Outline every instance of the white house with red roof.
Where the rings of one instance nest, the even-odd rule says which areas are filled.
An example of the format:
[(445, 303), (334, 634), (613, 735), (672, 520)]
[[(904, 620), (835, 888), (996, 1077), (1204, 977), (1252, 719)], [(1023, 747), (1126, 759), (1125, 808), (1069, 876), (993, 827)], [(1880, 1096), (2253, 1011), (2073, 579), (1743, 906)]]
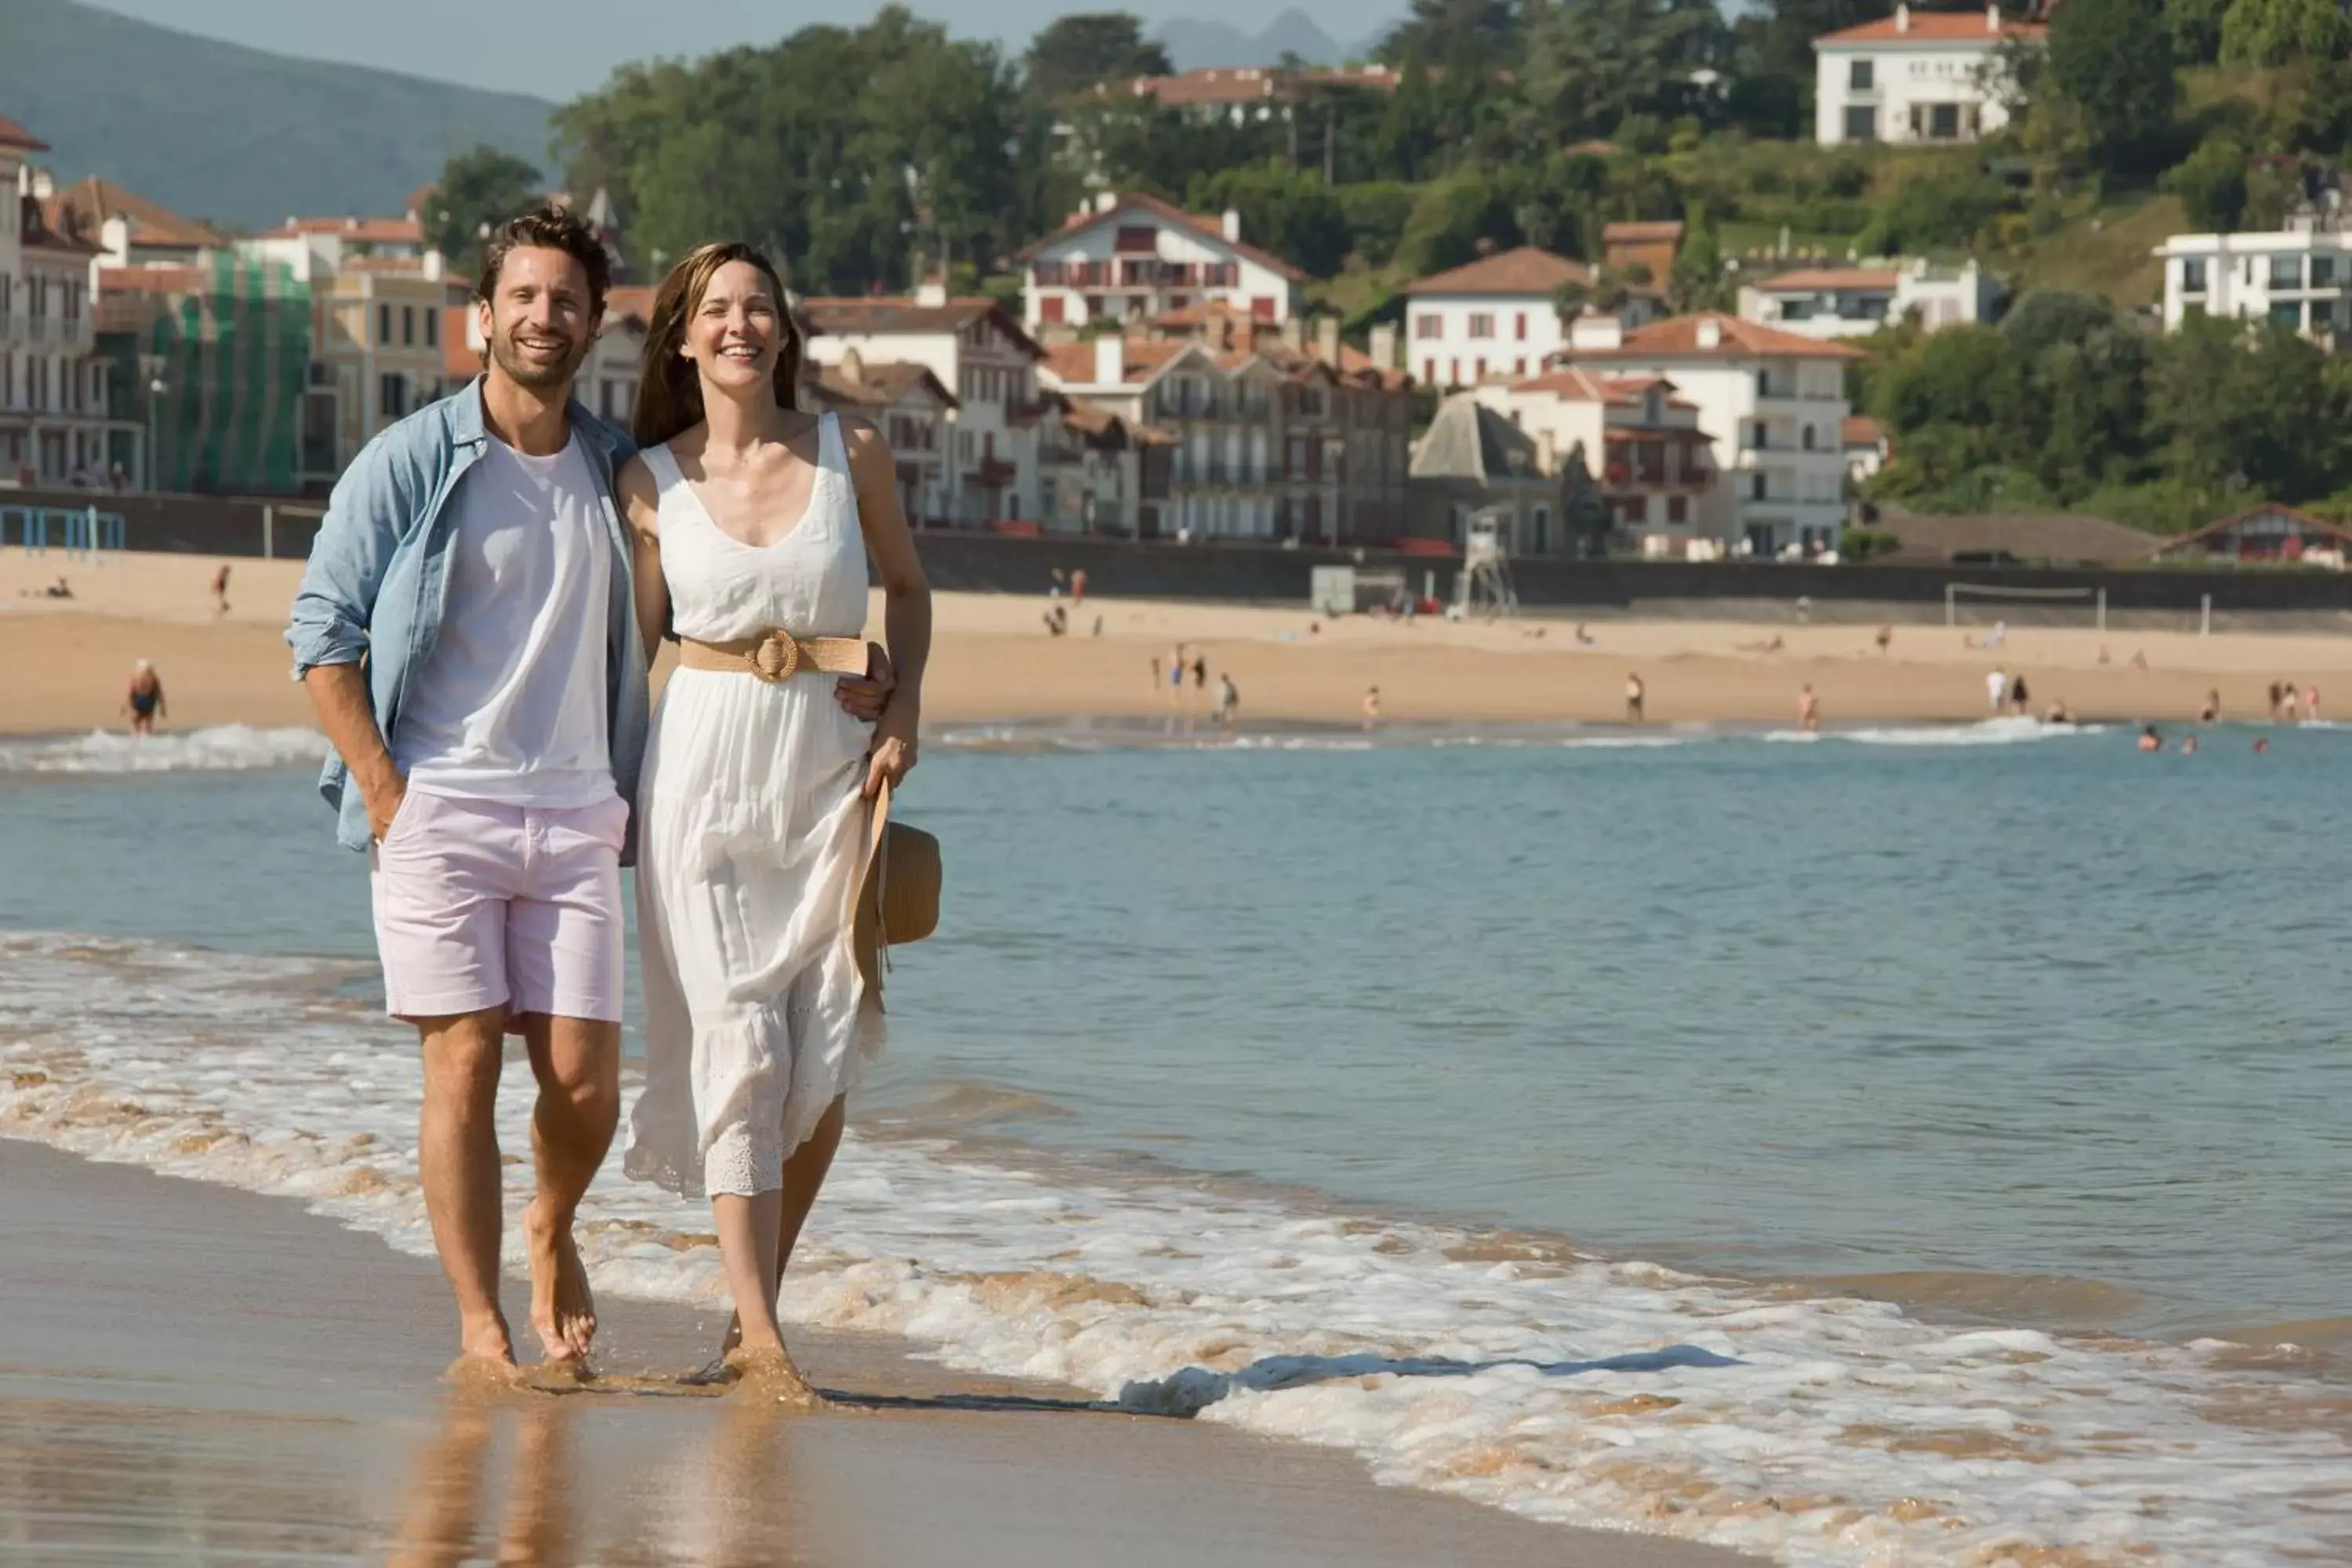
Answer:
[(1141, 321), (1215, 300), (1265, 321), (1286, 321), (1303, 310), (1305, 274), (1286, 261), (1244, 239), (1239, 214), (1229, 211), (1219, 217), (1194, 215), (1154, 196), (1103, 193), (1053, 234), (1028, 246), (1017, 258), (1024, 268), (1024, 320), (1032, 333), (1056, 326), (1079, 327), (1103, 321)]
[(129, 428), (110, 418), (104, 366), (96, 360), (91, 276), (98, 246), (49, 226), (46, 205), (55, 194), (45, 172), (31, 168), (27, 160), (47, 145), (17, 123), (0, 117), (0, 479), (53, 486), (100, 478), (114, 458), (113, 436)]
[[(1520, 247), (1419, 280), (1407, 287), (1406, 367), (1423, 385), (1443, 388), (1473, 387), (1491, 378), (1518, 381), (1537, 373), (1566, 342), (1555, 299), (1563, 284), (1593, 285), (1596, 272), (1585, 264), (1534, 247)], [(1628, 303), (1627, 319), (1635, 322), (1654, 317), (1654, 293), (1645, 291)]]
[(2007, 18), (1994, 4), (1979, 10), (1936, 11), (1898, 4), (1892, 16), (1817, 37), (1816, 140), (1822, 145), (1873, 142), (1971, 142), (2007, 124), (2001, 50), (2011, 45), (2042, 46), (2047, 39), (2046, 25)]
[(1729, 482), (1725, 536), (1752, 554), (1769, 557), (1835, 549), (1847, 510), (1843, 426), (1850, 406), (1844, 383), (1846, 365), (1863, 356), (1857, 349), (1717, 312), (1681, 316), (1629, 330), (1608, 317), (1580, 320), (1569, 353), (1574, 366), (1604, 377), (1660, 376), (1671, 380), (1679, 396), (1696, 406), (1697, 425), (1710, 438), (1714, 465)]
[(1038, 465), (1039, 422), (1047, 412), (1037, 378), (1044, 350), (996, 300), (982, 297), (950, 297), (934, 283), (908, 297), (806, 297), (798, 302), (810, 331), (805, 353), (811, 365), (838, 367), (854, 353), (866, 370), (898, 362), (924, 366), (957, 401), (942, 416), (952, 425), (940, 489), (929, 499), (923, 521), (983, 527), (1035, 522), (1041, 507)]
[[(1557, 476), (1578, 461), (1606, 500), (1616, 525), (1650, 553), (1676, 557), (1710, 552), (1728, 532), (1729, 496), (1715, 463), (1710, 437), (1699, 425), (1699, 407), (1665, 376), (1645, 374), (1613, 375), (1571, 364), (1525, 380), (1484, 383), (1472, 395), (1537, 441), (1540, 472)], [(1574, 547), (1564, 536), (1553, 542), (1556, 548)], [(1692, 550), (1702, 540), (1707, 551)]]
[(1921, 258), (1843, 267), (1807, 267), (1778, 274), (1739, 289), (1738, 313), (1744, 319), (1822, 340), (1869, 336), (1884, 328), (1908, 320), (1929, 331), (1950, 325), (1987, 322), (1994, 318), (2005, 291), (2000, 281), (1971, 259), (1957, 267), (1936, 265)]

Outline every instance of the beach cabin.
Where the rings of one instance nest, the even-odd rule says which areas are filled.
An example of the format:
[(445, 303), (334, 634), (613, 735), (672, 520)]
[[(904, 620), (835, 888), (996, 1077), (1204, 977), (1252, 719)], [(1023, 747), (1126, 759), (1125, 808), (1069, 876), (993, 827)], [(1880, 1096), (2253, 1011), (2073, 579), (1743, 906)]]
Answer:
[(2352, 528), (2273, 502), (2218, 521), (2166, 543), (2158, 552), (2162, 559), (2217, 564), (2302, 565), (2343, 570), (2352, 552)]

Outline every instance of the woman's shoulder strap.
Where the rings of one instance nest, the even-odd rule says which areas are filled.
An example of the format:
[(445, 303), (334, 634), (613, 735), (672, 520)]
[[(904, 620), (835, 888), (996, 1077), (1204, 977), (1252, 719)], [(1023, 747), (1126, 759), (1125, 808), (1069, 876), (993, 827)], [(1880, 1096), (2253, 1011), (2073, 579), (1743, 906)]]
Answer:
[(641, 448), (639, 452), (654, 479), (659, 495), (667, 497), (674, 488), (683, 482), (683, 473), (666, 441)]

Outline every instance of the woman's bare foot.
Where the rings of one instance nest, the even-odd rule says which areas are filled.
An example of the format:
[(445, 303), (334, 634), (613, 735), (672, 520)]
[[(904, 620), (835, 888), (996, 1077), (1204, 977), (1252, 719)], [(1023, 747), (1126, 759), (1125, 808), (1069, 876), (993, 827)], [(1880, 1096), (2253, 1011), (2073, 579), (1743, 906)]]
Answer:
[(558, 1226), (546, 1215), (542, 1199), (533, 1199), (523, 1217), (531, 1284), (531, 1321), (550, 1363), (584, 1361), (597, 1328), (593, 1293), (569, 1225)]
[(723, 1357), (735, 1389), (733, 1398), (749, 1398), (800, 1410), (824, 1409), (826, 1403), (807, 1382), (780, 1342), (772, 1347), (732, 1350)]
[(504, 1317), (494, 1311), (479, 1321), (461, 1323), (461, 1352), (446, 1372), (444, 1380), (465, 1389), (510, 1386), (519, 1373)]

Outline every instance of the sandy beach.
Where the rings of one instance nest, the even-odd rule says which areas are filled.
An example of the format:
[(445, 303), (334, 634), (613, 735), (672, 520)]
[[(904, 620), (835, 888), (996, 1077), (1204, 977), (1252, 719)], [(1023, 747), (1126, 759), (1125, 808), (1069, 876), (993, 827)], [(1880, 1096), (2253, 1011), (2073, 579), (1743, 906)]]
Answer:
[[(1986, 716), (1985, 675), (1995, 667), (2027, 679), (2036, 710), (2056, 700), (2086, 720), (2178, 721), (2194, 717), (2209, 690), (2219, 689), (2226, 714), (2259, 718), (2268, 684), (2286, 678), (2321, 689), (2325, 712), (2352, 700), (2352, 638), (2325, 634), (2232, 634), (2015, 626), (1998, 651), (1965, 647), (1962, 630), (1901, 625), (1882, 658), (1866, 626), (1759, 626), (1727, 621), (1592, 621), (1581, 645), (1574, 623), (1546, 618), (1456, 626), (1425, 616), (1411, 624), (1357, 617), (1318, 625), (1307, 609), (1091, 599), (1076, 611), (1067, 637), (1046, 635), (1045, 598), (952, 594), (937, 598), (938, 637), (925, 700), (932, 723), (1061, 717), (1148, 718), (1209, 711), (1224, 672), (1239, 686), (1243, 721), (1354, 724), (1375, 685), (1386, 717), (1404, 721), (1622, 721), (1627, 675), (1643, 679), (1648, 722), (1785, 723), (1795, 719), (1801, 689), (1814, 687), (1825, 722), (1964, 721)], [(235, 562), (228, 616), (214, 615), (207, 588), (217, 561), (192, 555), (123, 555), (100, 567), (0, 551), (0, 733), (58, 733), (118, 725), (131, 660), (152, 658), (165, 679), (170, 728), (310, 723), (307, 697), (289, 679), (280, 634), (300, 563)], [(1153, 667), (1181, 641), (1207, 660), (1208, 686), (1175, 700), (1153, 683)], [(31, 596), (63, 571), (75, 592), (70, 602)]]
[(435, 1268), (279, 1200), (87, 1161), (26, 1142), (0, 1139), (0, 1177), (13, 1221), (0, 1231), (0, 1557), (34, 1561), (320, 1562), (902, 1564), (1580, 1564), (1618, 1568), (1727, 1568), (1746, 1559), (1707, 1548), (1533, 1523), (1465, 1501), (1374, 1485), (1349, 1456), (1187, 1422), (1094, 1412), (1075, 1391), (947, 1373), (883, 1336), (797, 1336), (803, 1363), (838, 1408), (795, 1415), (681, 1389), (674, 1378), (701, 1360), (719, 1323), (707, 1313), (607, 1299), (603, 1344), (618, 1391), (461, 1394), (439, 1384), (448, 1308)]

